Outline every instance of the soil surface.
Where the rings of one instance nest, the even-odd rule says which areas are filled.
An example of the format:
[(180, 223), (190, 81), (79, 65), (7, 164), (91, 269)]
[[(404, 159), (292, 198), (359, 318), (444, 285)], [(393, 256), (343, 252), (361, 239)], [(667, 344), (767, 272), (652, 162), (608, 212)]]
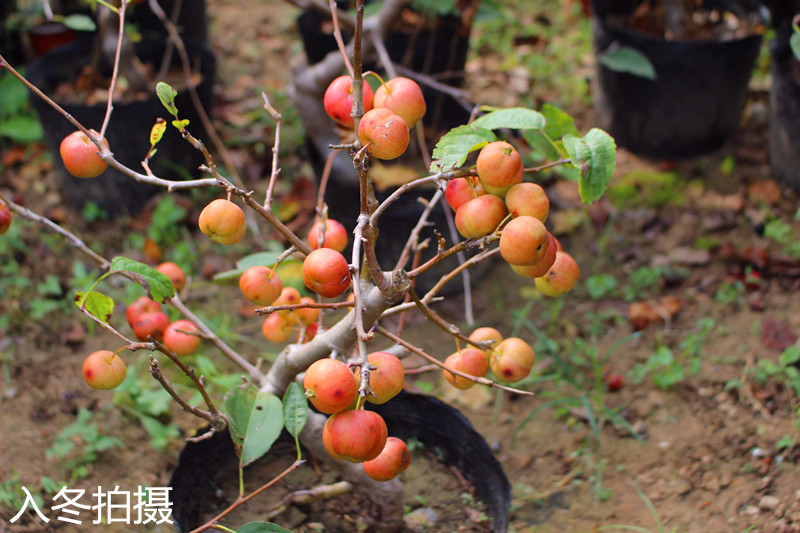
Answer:
[[(767, 151), (768, 95), (755, 85), (739, 131), (719, 152), (689, 161), (644, 161), (620, 148), (616, 177), (608, 198), (588, 208), (578, 203), (576, 186), (553, 175), (542, 178), (552, 201), (551, 230), (580, 263), (583, 282), (561, 302), (542, 299), (529, 283), (498, 263), (474, 285), (471, 304), (479, 323), (536, 343), (538, 360), (534, 376), (523, 386), (536, 396), (522, 397), (475, 387), (466, 391), (450, 390), (436, 372), (408, 376), (408, 389), (434, 394), (458, 407), (490, 444), (512, 483), (511, 530), (538, 532), (646, 531), (800, 533), (800, 487), (796, 365), (782, 364), (800, 335), (800, 261), (764, 229), (779, 220), (800, 236), (797, 194), (772, 180)], [(13, 245), (0, 248), (3, 282), (0, 317), (7, 317), (0, 335), (0, 532), (173, 531), (170, 525), (91, 524), (95, 513), (83, 510), (81, 527), (58, 520), (47, 479), (87, 492), (79, 502), (94, 506), (96, 488), (134, 492), (140, 486), (167, 486), (183, 442), (204, 424), (171, 405), (162, 409), (147, 371), (147, 353), (125, 355), (134, 384), (118, 394), (86, 388), (79, 368), (88, 352), (120, 346), (118, 338), (95, 327), (71, 305), (70, 281), (89, 271), (78, 291), (87, 289), (96, 273), (87, 257), (32, 223), (14, 219)], [(303, 53), (292, 22), (297, 11), (281, 3), (222, 0), (209, 4), (212, 43), (220, 59), (215, 120), (248, 187), (262, 191), (270, 166), (274, 122), (263, 115), (262, 89), (282, 112), (292, 114), (286, 95), (291, 67)], [(148, 233), (157, 199), (138, 218), (105, 221), (62, 204), (58, 180), (41, 144), (4, 150), (0, 192), (74, 230), (108, 258), (121, 253), (143, 261), (172, 260), (180, 251), (161, 234)], [(173, 225), (195, 242), (185, 251), (192, 282), (184, 299), (251, 359), (273, 357), (279, 349), (261, 339), (260, 326), (234, 287), (217, 288), (209, 276), (232, 267), (239, 256), (266, 248), (270, 234), (248, 235), (245, 244), (227, 251), (206, 242), (193, 223), (209, 192), (175, 199), (190, 212)], [(432, 454), (417, 450), (412, 468), (404, 474), (407, 531), (487, 531), (487, 514), (458, 474), (439, 465)], [(305, 158), (300, 127), (287, 124), (282, 137), (281, 163), (288, 186), (278, 190), (284, 214), (300, 213), (298, 227), (307, 222), (314, 174)], [(294, 531), (359, 531), (359, 496), (346, 495), (309, 506), (290, 507), (273, 519)], [(321, 458), (314, 458), (228, 524), (232, 528), (266, 515), (292, 490), (335, 481)], [(469, 72), (489, 72), (475, 84), (476, 100), (491, 105), (513, 105), (511, 74), (490, 71), (499, 59), (491, 54), (470, 58)], [(404, 337), (443, 359), (456, 348), (448, 336), (414, 312), (406, 318)], [(10, 524), (24, 498), (21, 485), (44, 497), (45, 526), (31, 513)], [(217, 365), (212, 391), (238, 381), (237, 373), (208, 345), (201, 353)], [(463, 294), (436, 305), (437, 313), (468, 331)], [(589, 353), (606, 354), (597, 377), (620, 374), (623, 386), (613, 392), (593, 376)], [(110, 283), (118, 298), (115, 319), (124, 333), (123, 306), (140, 294)], [(147, 408), (170, 435), (153, 447), (153, 430), (145, 430)], [(81, 436), (63, 434), (82, 413), (90, 414)], [(592, 110), (578, 107), (575, 111), (582, 132), (592, 127)], [(117, 445), (105, 446), (97, 434), (118, 437)], [(56, 446), (59, 434), (77, 448)], [(410, 357), (408, 367), (423, 366), (420, 360)], [(288, 466), (294, 453), (283, 451)], [(178, 372), (164, 371), (180, 383)], [(639, 372), (650, 360), (651, 372)], [(219, 495), (236, 491), (220, 487)]]

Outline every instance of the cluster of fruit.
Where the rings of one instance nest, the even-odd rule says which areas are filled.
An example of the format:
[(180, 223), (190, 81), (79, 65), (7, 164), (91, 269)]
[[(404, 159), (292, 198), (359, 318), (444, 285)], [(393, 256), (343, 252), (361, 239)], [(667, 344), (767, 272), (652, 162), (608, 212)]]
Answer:
[(560, 243), (546, 228), (544, 224), (549, 214), (549, 200), (543, 188), (535, 183), (523, 182), (524, 168), (520, 155), (512, 145), (504, 141), (496, 141), (488, 144), (481, 149), (476, 162), (477, 180), (471, 176), (451, 180), (445, 191), (446, 200), (455, 213), (455, 223), (460, 234), (466, 239), (477, 239), (494, 233), (506, 220), (510, 219), (501, 229), (499, 246), (501, 255), (517, 274), (534, 279), (537, 288), (547, 296), (557, 296), (570, 291), (579, 278), (579, 268), (572, 256), (562, 250)]
[[(409, 143), (409, 128), (413, 127), (426, 113), (426, 104), (421, 90), (418, 84), (409, 78), (397, 77), (382, 83), (374, 93), (370, 85), (364, 80), (363, 85), (363, 103), (364, 113), (359, 122), (358, 137), (363, 146), (367, 146), (371, 155), (379, 159), (388, 160), (395, 159), (404, 153)], [(333, 80), (326, 90), (323, 101), (326, 112), (337, 124), (346, 129), (354, 129), (354, 122), (352, 116), (353, 92), (352, 77), (344, 75)]]
[[(359, 368), (354, 372), (344, 363), (336, 359), (326, 358), (315, 362), (306, 370), (303, 382), (306, 396), (315, 408), (322, 413), (331, 415), (324, 426), (322, 437), (325, 448), (335, 458), (362, 464), (367, 476), (379, 481), (388, 481), (407, 468), (410, 462), (410, 456), (405, 443), (400, 439), (388, 436), (388, 429), (382, 417), (375, 412), (363, 409), (359, 395), (361, 377)], [(366, 397), (366, 401), (377, 404), (386, 403), (403, 389), (405, 372), (401, 361), (395, 356), (387, 352), (375, 352), (366, 356), (370, 366), (369, 377), (369, 387), (372, 393)]]
[[(318, 329), (319, 309), (312, 307), (315, 303), (313, 298), (303, 296), (295, 287), (285, 286), (273, 269), (265, 266), (252, 266), (245, 270), (239, 278), (239, 287), (242, 293), (249, 301), (262, 306), (300, 306), (293, 309), (284, 309), (268, 314), (262, 326), (262, 333), (268, 340), (279, 343), (288, 341), (294, 334), (298, 332), (298, 342), (308, 342), (314, 337)], [(342, 224), (332, 219), (315, 222), (306, 237), (312, 250), (303, 261), (302, 273), (304, 282), (308, 289), (326, 298), (334, 298), (344, 293), (350, 286), (351, 280), (349, 264), (341, 252), (346, 248), (348, 241), (347, 231)]]
[[(447, 357), (444, 363), (449, 368), (476, 377), (484, 377), (490, 369), (498, 380), (509, 383), (514, 383), (526, 378), (529, 374), (535, 362), (535, 353), (532, 347), (525, 341), (517, 337), (504, 338), (497, 329), (489, 327), (481, 327), (472, 332), (469, 337), (470, 341), (488, 343), (489, 347), (483, 350), (471, 346), (461, 349)], [(444, 375), (448, 382), (459, 389), (467, 389), (474, 385), (475, 381), (454, 374), (445, 370)]]
[[(163, 343), (165, 347), (179, 356), (191, 355), (197, 350), (202, 341), (199, 328), (192, 322), (182, 319), (172, 322), (159, 303), (145, 296), (142, 296), (126, 307), (126, 318), (136, 337), (141, 341), (153, 339)], [(126, 375), (126, 365), (117, 353), (106, 350), (99, 350), (87, 356), (82, 366), (82, 373), (88, 385), (96, 389), (112, 389), (121, 384)], [(164, 262), (155, 268), (169, 277), (177, 291), (182, 290), (186, 282), (186, 273), (174, 262)]]

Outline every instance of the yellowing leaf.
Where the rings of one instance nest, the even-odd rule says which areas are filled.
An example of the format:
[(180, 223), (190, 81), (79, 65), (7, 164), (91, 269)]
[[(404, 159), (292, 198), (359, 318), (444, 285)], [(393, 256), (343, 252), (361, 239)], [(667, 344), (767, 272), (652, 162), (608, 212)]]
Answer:
[(400, 164), (392, 165), (384, 165), (379, 162), (374, 161), (370, 167), (369, 174), (378, 190), (382, 190), (403, 185), (419, 177), (418, 172), (413, 168), (409, 166)]
[(158, 118), (155, 124), (151, 129), (150, 136), (151, 149), (153, 149), (157, 143), (161, 140), (166, 129), (166, 121), (162, 118)]

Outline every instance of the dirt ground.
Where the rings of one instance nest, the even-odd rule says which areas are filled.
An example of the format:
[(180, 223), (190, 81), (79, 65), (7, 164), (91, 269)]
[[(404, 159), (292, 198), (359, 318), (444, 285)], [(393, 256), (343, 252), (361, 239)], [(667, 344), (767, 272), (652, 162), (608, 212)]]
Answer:
[[(540, 409), (546, 402), (591, 393), (561, 382), (530, 380), (535, 397), (515, 397), (477, 388), (456, 394), (431, 373), (409, 380), (409, 389), (433, 393), (459, 407), (493, 448), (512, 485), (511, 531), (541, 532), (646, 531), (800, 533), (800, 439), (791, 371), (757, 380), (753, 371), (774, 364), (800, 333), (800, 266), (763, 235), (764, 220), (783, 219), (798, 234), (798, 195), (772, 181), (766, 146), (766, 92), (754, 85), (740, 132), (716, 153), (686, 162), (647, 162), (620, 149), (615, 184), (633, 170), (650, 177), (672, 170), (680, 179), (666, 187), (677, 192), (659, 205), (604, 201), (589, 209), (575, 203), (575, 187), (551, 177), (545, 184), (558, 214), (551, 219), (555, 233), (580, 264), (583, 280), (610, 273), (617, 288), (594, 296), (584, 283), (565, 299), (563, 308), (536, 296), (529, 285), (499, 262), (474, 288), (473, 304), (478, 323), (540, 343), (552, 338), (559, 348), (540, 351), (535, 376), (551, 375), (558, 362), (584, 356), (593, 342), (601, 355), (635, 332), (628, 316), (631, 303), (674, 296), (678, 311), (673, 315), (655, 304), (656, 319), (638, 320), (639, 336), (614, 349), (602, 371), (622, 375), (621, 390), (602, 394), (604, 405), (620, 415), (632, 430), (606, 421), (594, 430), (591, 410), (568, 403)], [(110, 334), (96, 331), (77, 311), (66, 306), (35, 320), (25, 299), (11, 297), (0, 303), (0, 311), (15, 318), (1, 335), (0, 498), (24, 486), (41, 491), (43, 475), (89, 494), (98, 487), (133, 491), (139, 486), (167, 486), (184, 441), (170, 437), (161, 451), (154, 449), (136, 414), (115, 404), (113, 393), (87, 389), (79, 369), (86, 354), (118, 342)], [(216, 118), (248, 183), (255, 182), (269, 166), (272, 129), (252, 116), (262, 112), (261, 89), (284, 99), (290, 67), (301, 52), (293, 27), (294, 10), (277, 1), (221, 0), (210, 4), (212, 42), (220, 60)], [(41, 147), (30, 147), (0, 174), (0, 190), (64, 223), (82, 235), (98, 235), (97, 247), (108, 255), (127, 253), (144, 260), (143, 249), (120, 249), (126, 233), (147, 228), (140, 218), (110, 223), (88, 221), (60, 202), (59, 187)], [(463, 496), (469, 490), (435, 465), (404, 474), (407, 511), (435, 508), (443, 519), (424, 531), (485, 531), (481, 508)], [(67, 245), (41, 240), (34, 224), (27, 224), (19, 238), (26, 248), (8, 252), (37, 287), (52, 273), (66, 285), (76, 260), (89, 262)], [(85, 475), (70, 477), (75, 470), (65, 462), (77, 454), (49, 455), (58, 434), (86, 409), (101, 432), (121, 441), (85, 463)], [(210, 316), (221, 307), (236, 312), (241, 305), (232, 286), (219, 297), (206, 274), (232, 267), (235, 254), (215, 257), (219, 249), (199, 246), (191, 269), (196, 275), (188, 300)], [(18, 509), (13, 502), (0, 505), (0, 532), (77, 531), (172, 531), (170, 526), (91, 525), (88, 510), (80, 527), (53, 520), (46, 526), (30, 515), (13, 525), (8, 522)], [(657, 387), (648, 373), (638, 384), (631, 373), (664, 347), (675, 353), (686, 375), (668, 388)], [(278, 349), (263, 345), (259, 325), (234, 313), (233, 322), (214, 322), (232, 331), (244, 354), (269, 358)], [(406, 324), (407, 339), (443, 358), (454, 350), (446, 335), (413, 313)], [(290, 510), (274, 520), (296, 531), (348, 531), (344, 525), (326, 527), (307, 508)], [(285, 176), (301, 181), (312, 176), (291, 126), (286, 134)], [(490, 72), (474, 87), (485, 104), (507, 104), (507, 74)], [(463, 295), (436, 306), (441, 315), (466, 329)], [(172, 406), (169, 421), (186, 437), (203, 424)], [(309, 467), (271, 496), (276, 499), (293, 488), (316, 482)], [(696, 336), (703, 323), (711, 326), (691, 355), (683, 341)], [(644, 266), (658, 271), (655, 281), (633, 289)], [(582, 131), (592, 126), (592, 110), (577, 110)], [(487, 57), (468, 65), (477, 72), (489, 68), (497, 58)], [(144, 381), (146, 354), (130, 355)], [(585, 384), (591, 368), (583, 365), (571, 377)], [(249, 508), (240, 520), (255, 520), (259, 513)], [(693, 358), (700, 363), (697, 373), (687, 371)], [(247, 245), (258, 247), (264, 238), (253, 238)], [(652, 188), (646, 183), (637, 190), (644, 195)], [(260, 133), (269, 141), (253, 142)], [(523, 316), (539, 333), (524, 325)]]

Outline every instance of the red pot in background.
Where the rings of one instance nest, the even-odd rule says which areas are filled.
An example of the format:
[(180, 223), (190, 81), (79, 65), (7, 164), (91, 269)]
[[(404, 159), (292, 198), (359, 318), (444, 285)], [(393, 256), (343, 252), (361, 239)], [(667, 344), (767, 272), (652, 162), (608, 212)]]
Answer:
[(37, 58), (52, 50), (64, 45), (71, 43), (75, 40), (76, 36), (75, 32), (60, 22), (46, 22), (32, 27), (27, 30), (31, 43), (34, 54)]

